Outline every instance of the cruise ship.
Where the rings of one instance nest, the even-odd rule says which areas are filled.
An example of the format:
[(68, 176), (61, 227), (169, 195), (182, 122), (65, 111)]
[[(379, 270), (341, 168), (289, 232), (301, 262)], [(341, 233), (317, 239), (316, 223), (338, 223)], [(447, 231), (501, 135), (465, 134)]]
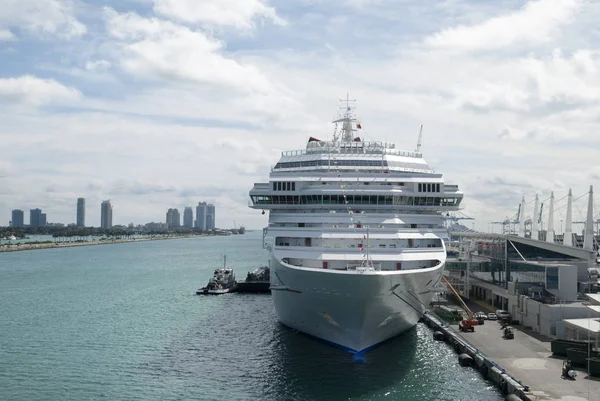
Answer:
[(442, 174), (436, 173), (424, 160), (420, 151), (421, 133), (415, 151), (398, 150), (393, 143), (366, 140), (358, 133), (364, 131), (356, 118), (353, 101), (347, 99), (342, 102), (341, 113), (334, 122), (335, 130), (331, 140), (309, 139), (305, 149), (282, 152), (280, 159), (272, 169), (267, 183), (256, 183), (250, 192), (251, 208), (269, 212), (269, 226), (263, 230), (263, 242), (270, 254), (272, 298), (278, 319), (285, 325), (355, 353), (361, 353), (413, 327), (429, 305), (446, 259), (445, 241), (448, 235), (443, 223), (443, 215), (459, 208), (463, 195), (456, 185), (445, 184)]

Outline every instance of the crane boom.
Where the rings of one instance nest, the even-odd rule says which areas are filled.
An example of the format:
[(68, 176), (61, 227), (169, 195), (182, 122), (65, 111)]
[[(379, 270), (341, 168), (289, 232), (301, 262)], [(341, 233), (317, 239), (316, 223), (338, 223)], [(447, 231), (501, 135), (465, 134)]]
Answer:
[(420, 152), (421, 147), (422, 143), (422, 136), (423, 126), (421, 123), (419, 134), (417, 146), (416, 148), (416, 152)]
[(460, 296), (445, 277), (442, 274), (442, 279), (444, 280), (448, 287), (456, 297), (462, 305), (467, 314), (468, 315), (467, 320), (473, 320), (474, 315), (473, 314), (473, 313)]

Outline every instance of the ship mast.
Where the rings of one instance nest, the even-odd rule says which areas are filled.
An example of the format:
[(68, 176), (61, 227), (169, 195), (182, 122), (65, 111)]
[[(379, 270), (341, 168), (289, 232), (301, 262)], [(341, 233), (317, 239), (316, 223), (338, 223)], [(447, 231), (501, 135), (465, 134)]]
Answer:
[(333, 123), (342, 123), (341, 134), (342, 134), (341, 139), (342, 142), (349, 142), (353, 141), (354, 135), (354, 131), (357, 131), (353, 127), (352, 123), (357, 121), (353, 111), (355, 109), (354, 102), (356, 102), (356, 99), (350, 99), (348, 92), (346, 99), (339, 99), (342, 104), (343, 105), (339, 108), (343, 111), (338, 119), (333, 121)]

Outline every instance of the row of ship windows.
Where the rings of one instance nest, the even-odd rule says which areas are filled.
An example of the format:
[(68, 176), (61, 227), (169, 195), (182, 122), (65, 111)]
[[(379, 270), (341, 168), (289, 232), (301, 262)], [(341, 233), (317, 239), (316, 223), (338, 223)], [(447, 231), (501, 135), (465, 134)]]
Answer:
[(387, 161), (383, 160), (371, 161), (373, 160), (311, 160), (313, 161), (291, 162), (280, 162), (276, 164), (275, 169), (307, 167), (326, 166), (369, 166), (386, 167), (388, 166)]
[(440, 183), (419, 183), (418, 186), (418, 192), (441, 192), (441, 187)]
[(323, 228), (321, 227), (330, 228), (387, 228), (399, 229), (410, 228), (414, 229), (417, 228), (424, 228), (428, 229), (439, 228), (443, 228), (443, 226), (436, 225), (430, 224), (390, 224), (386, 225), (380, 224), (359, 224), (361, 223), (353, 224), (327, 224), (295, 223), (271, 223), (270, 226), (273, 227), (289, 227), (312, 228), (316, 227)]
[(295, 196), (271, 195), (261, 196), (254, 195), (250, 197), (255, 205), (286, 204), (284, 205), (322, 204), (383, 205), (431, 206), (457, 206), (460, 202), (462, 198), (452, 197), (418, 197), (393, 195), (309, 195)]
[[(402, 248), (400, 245), (400, 247), (395, 244), (389, 244), (389, 246), (386, 244), (381, 244), (377, 247), (373, 245), (369, 245), (369, 249), (374, 248), (391, 248), (391, 249)], [(325, 244), (322, 248), (331, 248), (340, 249), (344, 247), (340, 244)], [(349, 248), (361, 248), (363, 244), (353, 244), (346, 246)], [(438, 248), (442, 246), (436, 246), (432, 244), (429, 244), (425, 247), (430, 248)], [(277, 246), (290, 246), (290, 243), (277, 243)], [(412, 247), (405, 247), (408, 248), (419, 248), (419, 245)]]
[(273, 187), (273, 191), (295, 191), (295, 182), (274, 182), (272, 183)]
[(387, 181), (371, 182), (367, 181), (359, 182), (330, 182), (322, 181), (321, 184), (324, 185), (336, 186), (341, 188), (362, 185), (369, 185), (392, 186), (405, 186), (405, 182), (393, 182)]
[[(336, 243), (333, 244), (329, 243), (314, 243), (311, 238), (307, 238), (303, 239), (299, 238), (276, 238), (276, 246), (289, 246), (312, 247), (335, 248), (362, 248), (367, 247), (367, 244), (359, 243), (348, 243), (344, 244)], [(383, 243), (378, 241), (374, 244), (369, 244), (368, 248), (411, 248), (413, 249), (422, 247), (425, 248), (442, 248), (442, 242), (440, 239), (432, 240), (424, 240), (428, 242), (424, 244), (420, 244), (421, 240), (408, 239), (401, 242)]]

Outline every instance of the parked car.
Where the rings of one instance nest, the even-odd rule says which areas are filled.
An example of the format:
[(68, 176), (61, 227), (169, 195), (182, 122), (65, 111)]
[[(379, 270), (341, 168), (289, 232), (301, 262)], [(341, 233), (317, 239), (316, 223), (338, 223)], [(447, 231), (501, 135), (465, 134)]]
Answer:
[(497, 319), (509, 321), (511, 317), (510, 318), (510, 314), (505, 310), (496, 310), (495, 314), (499, 318)]
[(477, 312), (474, 314), (475, 318), (479, 318), (480, 317), (485, 320), (489, 319), (488, 318), (488, 316), (483, 312)]
[(488, 320), (497, 320), (498, 318), (496, 314), (492, 312), (491, 312), (486, 316), (488, 316)]
[(484, 313), (478, 312), (473, 315), (473, 318), (476, 320), (478, 325), (482, 325), (484, 324), (487, 317)]

